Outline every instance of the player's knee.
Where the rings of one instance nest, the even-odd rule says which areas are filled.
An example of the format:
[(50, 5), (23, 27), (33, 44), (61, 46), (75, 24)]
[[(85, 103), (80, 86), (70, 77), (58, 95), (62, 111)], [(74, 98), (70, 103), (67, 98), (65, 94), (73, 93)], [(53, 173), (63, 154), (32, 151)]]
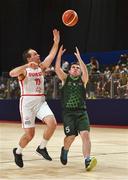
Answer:
[(57, 125), (56, 119), (55, 121), (54, 119), (50, 121), (49, 126), (50, 127), (53, 129), (54, 129), (58, 126)]
[(48, 127), (51, 128), (55, 129), (57, 125), (57, 123), (55, 117), (51, 116), (47, 116), (49, 117), (45, 118), (45, 122)]
[(80, 133), (82, 138), (88, 140), (90, 139), (90, 136), (88, 131), (83, 131), (81, 132)]
[(76, 136), (74, 135), (69, 135), (71, 136), (66, 136), (72, 141), (74, 141)]
[(26, 136), (27, 140), (30, 141), (33, 139), (34, 135), (34, 133), (27, 133)]

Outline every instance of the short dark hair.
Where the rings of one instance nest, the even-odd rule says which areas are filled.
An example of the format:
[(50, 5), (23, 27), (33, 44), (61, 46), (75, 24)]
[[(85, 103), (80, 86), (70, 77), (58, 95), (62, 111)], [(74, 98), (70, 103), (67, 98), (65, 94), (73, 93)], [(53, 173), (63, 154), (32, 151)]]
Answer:
[(24, 61), (27, 62), (27, 58), (31, 57), (30, 52), (29, 54), (29, 50), (31, 50), (31, 48), (29, 48), (25, 50), (22, 55)]
[(75, 62), (71, 62), (69, 66), (69, 70), (70, 70), (72, 65), (79, 65), (79, 62), (77, 61), (73, 61)]

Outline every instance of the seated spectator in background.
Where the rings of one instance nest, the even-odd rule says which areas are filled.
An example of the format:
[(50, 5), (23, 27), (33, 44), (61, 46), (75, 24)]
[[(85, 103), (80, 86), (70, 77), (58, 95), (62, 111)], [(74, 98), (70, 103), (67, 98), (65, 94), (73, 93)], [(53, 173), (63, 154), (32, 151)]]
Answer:
[(99, 69), (99, 64), (98, 60), (94, 57), (91, 57), (90, 59), (90, 63), (89, 63), (86, 65), (88, 70), (89, 76), (89, 80), (87, 84), (86, 90), (86, 94), (89, 99), (95, 99), (96, 97), (96, 92), (97, 84), (99, 77), (100, 72)]
[(65, 60), (62, 60), (62, 68), (65, 73), (68, 73), (69, 66), (69, 62)]
[(99, 70), (99, 64), (98, 60), (94, 57), (91, 57), (90, 59), (90, 63), (87, 64), (88, 73), (91, 74), (93, 70), (93, 73), (95, 70), (95, 72)]
[(7, 83), (2, 76), (1, 78), (0, 76), (0, 99), (6, 99), (7, 97)]
[(128, 66), (128, 54), (122, 54), (121, 53), (120, 58), (118, 62), (118, 65), (124, 65)]
[(53, 75), (54, 77), (55, 73), (54, 66), (51, 65), (51, 66), (45, 69), (45, 76), (51, 76), (51, 79)]
[(118, 76), (119, 75), (121, 70), (120, 71), (120, 67), (121, 66), (117, 65), (114, 67), (113, 68), (112, 74), (113, 73)]
[(111, 72), (108, 66), (107, 66), (104, 71), (104, 75), (107, 81), (108, 79), (109, 81), (110, 75), (111, 77)]
[(118, 98), (128, 98), (128, 88), (127, 90), (128, 86), (128, 75), (125, 73), (121, 73), (120, 76), (119, 82), (117, 88)]
[(120, 66), (120, 73), (123, 74), (121, 73), (125, 74), (128, 74), (128, 66), (124, 64), (123, 64), (121, 65)]

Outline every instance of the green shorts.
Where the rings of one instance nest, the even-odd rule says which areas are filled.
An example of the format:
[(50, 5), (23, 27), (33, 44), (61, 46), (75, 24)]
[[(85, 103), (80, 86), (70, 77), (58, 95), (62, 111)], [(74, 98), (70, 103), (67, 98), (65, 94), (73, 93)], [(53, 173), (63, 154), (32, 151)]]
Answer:
[(77, 136), (80, 131), (84, 131), (85, 130), (90, 131), (90, 126), (89, 119), (87, 111), (82, 111), (84, 110), (80, 111), (81, 110), (77, 111), (67, 111), (69, 112), (65, 111), (63, 113), (63, 121), (64, 131), (66, 136), (75, 135)]

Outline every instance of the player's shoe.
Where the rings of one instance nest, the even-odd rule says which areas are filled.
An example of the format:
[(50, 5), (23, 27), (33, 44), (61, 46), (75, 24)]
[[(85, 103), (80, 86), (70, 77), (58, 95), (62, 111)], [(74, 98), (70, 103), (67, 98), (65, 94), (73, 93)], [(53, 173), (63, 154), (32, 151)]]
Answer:
[(68, 160), (67, 158), (68, 152), (68, 150), (64, 150), (64, 147), (62, 147), (61, 150), (60, 160), (63, 165), (66, 165)]
[(85, 159), (85, 167), (87, 171), (91, 171), (96, 165), (97, 163), (97, 159), (95, 157), (91, 157), (93, 158)]
[(52, 161), (52, 159), (49, 155), (47, 151), (47, 148), (46, 147), (42, 149), (40, 149), (39, 145), (38, 148), (36, 150), (38, 154), (43, 156), (46, 160)]
[(22, 168), (24, 164), (23, 165), (22, 154), (17, 154), (16, 152), (17, 148), (14, 148), (13, 151), (14, 158), (16, 165), (20, 167), (21, 168)]

